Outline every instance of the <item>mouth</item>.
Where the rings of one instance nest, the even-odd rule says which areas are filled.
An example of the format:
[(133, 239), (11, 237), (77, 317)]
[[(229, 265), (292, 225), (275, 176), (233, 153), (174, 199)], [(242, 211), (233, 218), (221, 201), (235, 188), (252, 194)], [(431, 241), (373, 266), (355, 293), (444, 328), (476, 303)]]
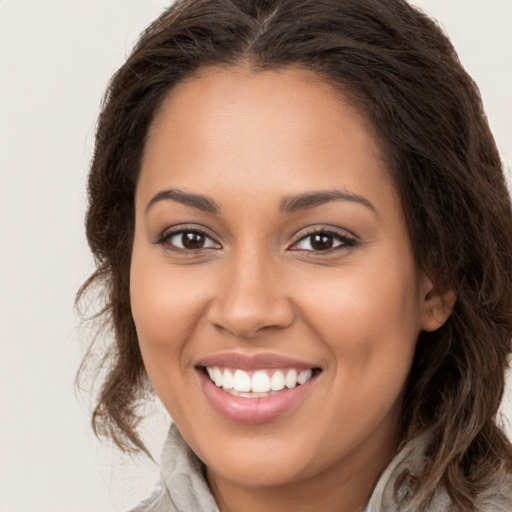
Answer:
[(317, 367), (305, 368), (297, 368), (293, 367), (285, 368), (262, 368), (254, 371), (250, 371), (239, 368), (231, 368), (219, 366), (202, 366), (200, 369), (216, 387), (233, 396), (252, 399), (272, 396), (280, 392), (292, 389), (305, 384), (320, 373), (321, 369)]
[(195, 367), (201, 387), (207, 400), (216, 412), (225, 419), (241, 424), (260, 424), (276, 420), (282, 417), (287, 417), (304, 404), (308, 397), (314, 395), (318, 376), (324, 371), (316, 365), (272, 354), (263, 354), (252, 356), (237, 354), (219, 354), (197, 361)]

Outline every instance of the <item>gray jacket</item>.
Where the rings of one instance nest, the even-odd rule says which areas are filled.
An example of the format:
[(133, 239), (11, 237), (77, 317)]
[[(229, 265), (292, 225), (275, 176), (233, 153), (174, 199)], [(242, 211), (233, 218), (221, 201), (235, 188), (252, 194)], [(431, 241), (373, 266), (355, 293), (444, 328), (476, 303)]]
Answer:
[[(173, 423), (163, 449), (161, 460), (161, 482), (150, 497), (129, 512), (220, 512), (203, 475), (201, 463), (186, 444), (175, 425)], [(426, 441), (421, 439), (403, 449), (396, 457), (381, 476), (366, 507), (363, 512), (410, 512), (414, 510), (410, 502), (411, 492), (406, 475), (417, 474), (424, 462), (423, 455)], [(480, 498), (478, 512), (512, 512), (512, 476), (506, 476)], [(450, 500), (445, 492), (439, 492), (429, 508), (429, 512), (449, 512)]]

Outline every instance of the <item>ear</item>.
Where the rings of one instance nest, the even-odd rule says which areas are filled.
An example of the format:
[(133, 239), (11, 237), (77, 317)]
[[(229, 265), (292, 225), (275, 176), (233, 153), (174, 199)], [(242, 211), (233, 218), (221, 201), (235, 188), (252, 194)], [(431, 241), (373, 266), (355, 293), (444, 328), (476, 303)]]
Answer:
[(445, 289), (441, 291), (437, 290), (430, 279), (424, 275), (422, 285), (423, 303), (421, 319), (421, 330), (429, 332), (434, 331), (441, 327), (448, 319), (452, 312), (456, 302), (456, 296), (453, 290), (449, 289)]

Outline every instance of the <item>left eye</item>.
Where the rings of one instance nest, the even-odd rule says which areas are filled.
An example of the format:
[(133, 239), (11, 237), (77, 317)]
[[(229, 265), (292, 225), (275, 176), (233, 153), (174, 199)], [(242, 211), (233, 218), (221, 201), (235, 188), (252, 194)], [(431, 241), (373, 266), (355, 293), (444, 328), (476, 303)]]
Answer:
[(165, 243), (170, 245), (174, 248), (188, 250), (194, 250), (208, 248), (219, 248), (218, 244), (203, 232), (192, 230), (184, 230), (172, 233), (165, 237)]
[(314, 251), (318, 252), (327, 251), (341, 247), (354, 245), (354, 240), (337, 233), (325, 232), (318, 232), (302, 237), (293, 247), (294, 250)]

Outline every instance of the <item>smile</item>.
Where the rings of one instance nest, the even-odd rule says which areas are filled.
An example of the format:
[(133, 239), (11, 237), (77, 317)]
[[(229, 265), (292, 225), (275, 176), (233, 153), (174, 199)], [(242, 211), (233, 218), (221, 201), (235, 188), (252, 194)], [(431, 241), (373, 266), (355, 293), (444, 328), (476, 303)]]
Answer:
[(309, 396), (315, 396), (318, 378), (323, 371), (320, 367), (311, 362), (301, 361), (273, 354), (262, 354), (251, 356), (230, 353), (211, 356), (198, 360), (194, 366), (205, 397), (214, 410), (227, 420), (245, 424), (259, 424), (278, 420), (283, 417), (287, 417), (300, 407)]
[(303, 384), (310, 380), (313, 375), (314, 369), (298, 369), (294, 368), (282, 369), (260, 369), (252, 372), (241, 369), (228, 368), (224, 368), (216, 366), (207, 366), (206, 370), (212, 382), (218, 387), (232, 395), (245, 398), (258, 398), (270, 396), (286, 388), (291, 389)]

